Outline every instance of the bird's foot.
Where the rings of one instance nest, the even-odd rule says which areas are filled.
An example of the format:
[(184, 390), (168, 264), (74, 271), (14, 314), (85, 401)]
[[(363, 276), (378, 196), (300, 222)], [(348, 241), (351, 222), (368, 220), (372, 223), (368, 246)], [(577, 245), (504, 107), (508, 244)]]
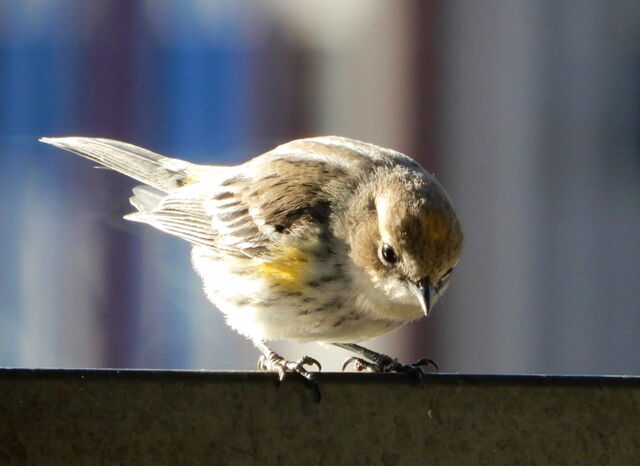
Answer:
[(304, 367), (314, 365), (321, 371), (321, 366), (319, 362), (313, 358), (305, 356), (296, 361), (289, 361), (271, 350), (266, 356), (262, 355), (259, 360), (257, 366), (258, 370), (277, 372), (279, 382), (282, 382), (288, 373), (296, 373), (303, 377), (314, 392), (317, 401), (320, 401), (320, 391), (314, 374)]
[(437, 371), (439, 366), (432, 360), (428, 358), (421, 359), (411, 364), (406, 365), (401, 363), (396, 359), (386, 355), (376, 353), (371, 362), (363, 358), (354, 356), (347, 359), (343, 364), (342, 371), (345, 371), (349, 365), (353, 363), (355, 371), (361, 372), (394, 373), (404, 373), (413, 374), (417, 379), (421, 386), (423, 385), (425, 372), (421, 368), (431, 366)]
[(321, 372), (321, 366), (318, 361), (308, 356), (305, 356), (297, 361), (288, 361), (281, 356), (274, 352), (270, 352), (267, 356), (261, 356), (258, 362), (258, 369), (265, 371), (273, 371), (278, 373), (278, 377), (280, 381), (283, 381), (287, 373), (297, 373), (308, 380), (314, 380), (314, 374), (308, 371), (304, 366), (307, 365), (315, 365)]

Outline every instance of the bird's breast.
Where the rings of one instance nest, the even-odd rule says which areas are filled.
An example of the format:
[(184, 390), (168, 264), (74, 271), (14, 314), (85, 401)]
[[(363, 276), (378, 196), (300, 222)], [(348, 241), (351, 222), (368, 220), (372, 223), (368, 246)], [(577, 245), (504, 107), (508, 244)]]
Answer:
[(345, 342), (357, 342), (372, 338), (396, 329), (414, 318), (394, 318), (387, 313), (394, 310), (394, 304), (385, 299), (376, 299), (376, 294), (370, 289), (362, 288), (354, 279), (344, 255), (334, 251), (319, 253), (311, 243), (282, 246), (267, 258), (259, 259), (232, 257), (221, 258), (212, 254), (204, 248), (194, 247), (193, 263), (204, 282), (207, 296), (225, 314), (228, 324), (240, 333), (249, 337), (270, 340), (286, 339), (304, 341)]

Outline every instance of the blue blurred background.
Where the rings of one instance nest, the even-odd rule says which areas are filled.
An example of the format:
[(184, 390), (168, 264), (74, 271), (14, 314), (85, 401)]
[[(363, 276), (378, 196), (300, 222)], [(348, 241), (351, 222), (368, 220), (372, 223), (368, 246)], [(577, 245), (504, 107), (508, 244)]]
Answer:
[[(467, 237), (463, 259), (449, 290), (433, 316), (371, 343), (372, 347), (409, 360), (430, 355), (447, 372), (640, 374), (640, 3), (634, 0), (599, 2), (536, 0), (429, 1), (343, 0), (146, 0), (0, 0), (0, 366), (251, 369), (259, 356), (249, 343), (226, 327), (221, 315), (206, 301), (189, 263), (188, 245), (144, 225), (124, 221), (132, 181), (110, 171), (94, 170), (86, 160), (37, 142), (40, 136), (84, 135), (125, 140), (171, 156), (216, 164), (241, 162), (290, 139), (323, 134), (345, 135), (398, 149), (413, 156), (440, 178), (456, 204)], [(329, 369), (336, 369), (347, 354), (310, 345), (277, 344), (286, 356), (314, 355)]]

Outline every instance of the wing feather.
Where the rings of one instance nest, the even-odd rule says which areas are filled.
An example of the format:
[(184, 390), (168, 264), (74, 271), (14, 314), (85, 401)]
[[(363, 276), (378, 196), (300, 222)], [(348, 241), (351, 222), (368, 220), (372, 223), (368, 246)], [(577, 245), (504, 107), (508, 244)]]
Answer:
[(203, 177), (168, 194), (152, 210), (129, 215), (129, 219), (148, 223), (161, 230), (179, 237), (197, 245), (202, 245), (220, 253), (253, 257), (269, 255), (290, 236), (304, 237), (309, 228), (327, 228), (330, 211), (328, 192), (338, 183), (345, 179), (343, 167), (329, 165), (323, 160), (305, 160), (279, 156), (275, 157), (260, 157), (246, 165), (231, 169), (222, 176), (218, 172), (214, 178)]

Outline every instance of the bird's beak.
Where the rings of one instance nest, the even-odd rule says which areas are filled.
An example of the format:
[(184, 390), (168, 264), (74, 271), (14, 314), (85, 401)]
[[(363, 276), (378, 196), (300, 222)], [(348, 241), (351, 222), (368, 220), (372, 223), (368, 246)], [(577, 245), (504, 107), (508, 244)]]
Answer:
[(433, 286), (427, 278), (423, 278), (415, 282), (410, 282), (410, 287), (418, 299), (425, 316), (429, 316), (431, 311), (432, 303), (432, 298), (434, 294)]

